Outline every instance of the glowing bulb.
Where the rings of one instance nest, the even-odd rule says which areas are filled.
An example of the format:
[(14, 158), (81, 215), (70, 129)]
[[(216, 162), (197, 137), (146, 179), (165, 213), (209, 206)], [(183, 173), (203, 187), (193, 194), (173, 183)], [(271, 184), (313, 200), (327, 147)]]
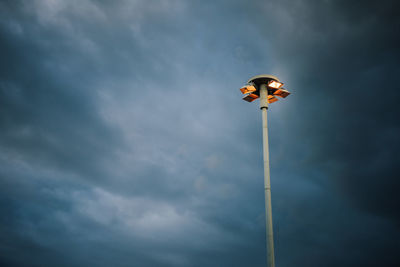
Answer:
[(269, 87), (276, 89), (278, 89), (283, 86), (283, 83), (277, 82), (279, 81), (271, 80), (268, 84)]
[(239, 90), (244, 94), (251, 93), (251, 92), (255, 92), (256, 90), (256, 88), (252, 85), (247, 85), (243, 87)]

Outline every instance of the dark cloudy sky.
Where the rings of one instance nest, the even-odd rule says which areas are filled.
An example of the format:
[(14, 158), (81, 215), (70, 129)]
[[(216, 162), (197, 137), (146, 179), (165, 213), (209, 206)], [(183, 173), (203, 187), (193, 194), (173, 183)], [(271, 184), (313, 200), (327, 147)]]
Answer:
[(239, 89), (251, 76), (266, 73), (278, 76), (292, 93), (288, 98), (271, 105), (269, 112), (272, 196), (277, 266), (400, 266), (400, 176), (400, 127), (399, 8), (396, 1), (272, 0), (217, 0), (213, 1), (153, 0), (110, 1), (92, 0), (2, 0), (0, 4), (0, 266), (87, 266), (184, 267), (265, 266), (265, 232), (261, 126), (261, 114), (256, 103), (243, 102)]

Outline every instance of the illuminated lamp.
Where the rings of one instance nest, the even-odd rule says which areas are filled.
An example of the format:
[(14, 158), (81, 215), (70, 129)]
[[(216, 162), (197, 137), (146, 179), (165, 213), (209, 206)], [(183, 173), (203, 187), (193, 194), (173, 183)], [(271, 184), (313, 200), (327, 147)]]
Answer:
[(268, 129), (267, 112), (269, 104), (278, 101), (277, 96), (284, 98), (290, 94), (286, 89), (281, 88), (283, 84), (276, 76), (264, 74), (253, 76), (246, 83), (256, 88), (256, 91), (248, 91), (247, 85), (240, 89), (242, 93), (247, 93), (243, 99), (249, 102), (251, 102), (260, 97), (260, 107), (262, 114), (263, 142), (264, 174), (265, 205), (266, 222), (267, 260), (267, 267), (275, 267), (273, 230), (272, 217), (271, 192), (271, 188), (269, 158)]
[(251, 93), (247, 93), (243, 98), (243, 100), (248, 101), (246, 102), (251, 102), (258, 98), (259, 98), (259, 96), (255, 94)]
[(252, 85), (245, 85), (247, 86), (243, 86), (241, 89), (240, 87), (240, 91), (244, 94), (251, 93), (256, 91), (256, 88)]
[(279, 100), (274, 96), (272, 95), (268, 95), (268, 103), (273, 103), (277, 101)]
[(277, 90), (273, 93), (273, 94), (283, 98), (288, 97), (286, 96), (290, 95), (290, 92), (284, 89), (279, 89)]
[(269, 80), (268, 86), (271, 88), (278, 89), (282, 87), (283, 85), (283, 83), (273, 80), (271, 80), (270, 82)]

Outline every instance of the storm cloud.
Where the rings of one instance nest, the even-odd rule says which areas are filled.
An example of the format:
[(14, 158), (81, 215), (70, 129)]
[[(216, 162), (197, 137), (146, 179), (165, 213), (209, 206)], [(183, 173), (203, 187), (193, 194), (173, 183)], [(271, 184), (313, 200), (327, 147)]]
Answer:
[(8, 266), (265, 266), (265, 232), (261, 124), (261, 115), (257, 104), (242, 101), (239, 89), (252, 75), (268, 73), (278, 76), (292, 93), (288, 98), (270, 105), (269, 114), (272, 196), (277, 266), (399, 266), (400, 214), (398, 208), (400, 130), (399, 87), (399, 12), (395, 1), (241, 1), (237, 0), (197, 1), (166, 0), (162, 1), (95, 1), (34, 0), (30, 1), (1, 1), (0, 10), (0, 265)]

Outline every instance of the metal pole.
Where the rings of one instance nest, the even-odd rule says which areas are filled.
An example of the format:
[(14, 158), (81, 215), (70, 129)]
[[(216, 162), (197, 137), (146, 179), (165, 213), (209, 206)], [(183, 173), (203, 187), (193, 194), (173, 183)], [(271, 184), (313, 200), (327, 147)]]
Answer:
[(274, 253), (273, 230), (272, 216), (271, 195), (270, 175), (269, 158), (268, 133), (267, 117), (268, 101), (268, 93), (266, 84), (262, 84), (260, 87), (260, 108), (262, 112), (263, 138), (263, 148), (264, 170), (264, 178), (265, 198), (266, 220), (266, 229), (267, 251), (267, 267), (275, 267)]

